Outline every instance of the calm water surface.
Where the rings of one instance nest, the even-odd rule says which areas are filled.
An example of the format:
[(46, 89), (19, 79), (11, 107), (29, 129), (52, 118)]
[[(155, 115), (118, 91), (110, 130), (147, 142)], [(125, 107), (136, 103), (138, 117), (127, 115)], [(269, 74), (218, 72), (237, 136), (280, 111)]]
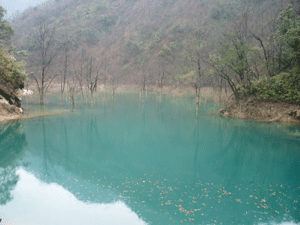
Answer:
[[(143, 100), (136, 94), (118, 94), (113, 100), (110, 95), (103, 95), (94, 107), (87, 107), (78, 103), (75, 110), (65, 114), (0, 124), (0, 216), (3, 224), (25, 225), (90, 224), (113, 225), (184, 224), (297, 224), (300, 220), (300, 137), (292, 134), (300, 127), (287, 127), (282, 125), (259, 123), (217, 117), (207, 114), (216, 106), (210, 103), (202, 104), (197, 116), (193, 98), (176, 98), (165, 96), (161, 99), (155, 95), (149, 95)], [(23, 105), (30, 111), (38, 109), (36, 104)], [(60, 108), (55, 104), (48, 104), (45, 110)]]

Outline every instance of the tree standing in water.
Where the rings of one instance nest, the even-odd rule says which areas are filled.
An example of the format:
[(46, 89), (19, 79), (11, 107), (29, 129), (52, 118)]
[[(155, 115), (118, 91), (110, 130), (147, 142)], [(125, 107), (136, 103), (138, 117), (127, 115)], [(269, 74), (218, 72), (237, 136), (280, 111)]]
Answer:
[(58, 74), (51, 74), (49, 70), (54, 60), (57, 55), (57, 51), (54, 49), (55, 39), (55, 27), (50, 27), (45, 19), (40, 18), (37, 20), (36, 31), (34, 37), (34, 47), (33, 45), (36, 61), (36, 65), (38, 69), (38, 73), (33, 74), (32, 76), (35, 81), (36, 82), (40, 98), (40, 105), (44, 105), (44, 96), (52, 82)]

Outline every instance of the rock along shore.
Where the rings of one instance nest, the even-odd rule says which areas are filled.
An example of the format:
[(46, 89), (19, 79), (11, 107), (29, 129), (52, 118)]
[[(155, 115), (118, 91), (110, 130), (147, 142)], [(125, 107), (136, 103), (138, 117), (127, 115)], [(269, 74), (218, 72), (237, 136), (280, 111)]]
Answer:
[(248, 119), (267, 122), (280, 122), (289, 123), (300, 124), (300, 105), (295, 105), (282, 102), (269, 102), (254, 100), (250, 100), (248, 101), (240, 101), (239, 104), (234, 101), (227, 103), (224, 108), (219, 111), (220, 114), (224, 116), (229, 117), (243, 119)]
[(0, 122), (6, 121), (9, 120), (17, 119), (21, 117), (23, 113), (23, 111), (21, 103), (22, 94), (22, 90), (18, 88), (16, 89), (12, 89), (2, 83), (1, 85), (0, 83)]

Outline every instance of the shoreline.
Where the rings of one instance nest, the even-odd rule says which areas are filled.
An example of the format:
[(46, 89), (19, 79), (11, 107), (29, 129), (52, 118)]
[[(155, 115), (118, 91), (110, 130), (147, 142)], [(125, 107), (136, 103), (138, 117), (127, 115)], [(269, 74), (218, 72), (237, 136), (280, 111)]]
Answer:
[(69, 110), (51, 110), (49, 111), (42, 112), (38, 112), (27, 114), (21, 114), (15, 115), (17, 114), (5, 115), (0, 115), (0, 125), (10, 121), (24, 120), (36, 118), (41, 117), (51, 116), (56, 115), (68, 113), (71, 111)]
[(11, 105), (7, 102), (2, 100), (0, 103), (0, 123), (8, 121), (13, 120), (19, 119), (23, 114), (21, 109), (14, 105)]
[[(67, 110), (58, 110), (58, 112), (53, 112), (39, 113), (36, 115), (27, 115), (23, 113), (19, 114), (8, 112), (8, 111), (4, 113), (0, 114), (0, 124), (8, 121), (28, 119), (45, 116), (49, 116), (63, 113), (70, 112)], [(169, 94), (175, 97), (181, 97), (189, 95), (195, 95), (193, 87), (186, 85), (175, 86), (169, 85), (171, 86), (164, 86), (162, 90), (163, 95)], [(204, 98), (203, 102), (207, 101), (211, 101), (218, 102), (225, 101), (225, 99), (229, 97), (229, 94), (221, 93), (215, 90), (211, 87), (202, 87), (201, 92), (202, 98)], [(119, 85), (118, 87), (108, 86), (100, 86), (97, 93), (106, 92), (122, 93), (135, 92), (141, 92), (140, 85)], [(157, 85), (152, 85), (147, 87), (146, 92), (151, 93), (155, 93), (159, 95), (161, 90)], [(56, 93), (60, 94), (60, 88), (58, 84), (55, 84), (51, 87), (49, 92)], [(38, 93), (35, 89), (33, 85), (29, 85), (28, 90), (33, 90), (35, 94), (34, 95), (38, 95)], [(13, 106), (7, 105), (10, 107), (15, 107)], [(80, 93), (77, 94), (80, 95)], [(25, 110), (26, 113), (26, 107)]]
[[(239, 119), (250, 120), (260, 122), (272, 123), (276, 122), (299, 125), (300, 123), (300, 105), (294, 105), (282, 102), (276, 102), (260, 101), (256, 100), (242, 101), (238, 104), (232, 100), (229, 101), (230, 93), (220, 92), (217, 90), (210, 87), (205, 87), (201, 89), (201, 95), (204, 100), (203, 102), (210, 101), (223, 104), (223, 108), (219, 110), (218, 115), (221, 116)], [(34, 114), (33, 115), (15, 114), (0, 115), (0, 123), (13, 120), (18, 120), (29, 119), (38, 117), (55, 115), (70, 112), (67, 110), (60, 110), (56, 111), (52, 111)], [(189, 95), (195, 95), (194, 90), (191, 86), (164, 86), (162, 90), (162, 94), (169, 94), (177, 97)], [(99, 93), (103, 92), (115, 91), (115, 93), (130, 92), (141, 92), (141, 91), (138, 85), (120, 85), (116, 88), (109, 86), (100, 86), (100, 90)], [(160, 94), (160, 87), (153, 85), (147, 88), (146, 92)], [(50, 92), (59, 92), (59, 86), (55, 85), (53, 86)], [(29, 88), (33, 90), (35, 89)]]
[(300, 125), (300, 105), (296, 105), (290, 104), (283, 102), (273, 102), (253, 100), (247, 101), (242, 101), (238, 104), (234, 101), (228, 102), (219, 112), (219, 114), (225, 117), (250, 120), (260, 122), (272, 123), (277, 122), (284, 123), (292, 125)]

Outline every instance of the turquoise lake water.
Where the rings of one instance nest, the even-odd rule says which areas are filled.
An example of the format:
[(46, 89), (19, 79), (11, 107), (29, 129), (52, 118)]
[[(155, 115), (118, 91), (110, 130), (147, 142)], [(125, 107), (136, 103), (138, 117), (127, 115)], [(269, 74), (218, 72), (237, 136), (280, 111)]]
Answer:
[[(299, 126), (288, 126), (230, 119), (216, 116), (211, 113), (217, 110), (218, 106), (212, 103), (202, 103), (197, 114), (193, 97), (158, 96), (151, 93), (143, 99), (136, 93), (118, 94), (113, 98), (108, 94), (103, 94), (94, 107), (77, 104), (75, 109), (63, 114), (17, 121), (0, 124), (0, 212), (1, 224), (27, 225), (88, 224), (114, 225), (179, 224), (296, 224), (300, 221), (300, 147)], [(60, 109), (59, 97), (48, 100), (45, 110)], [(28, 104), (23, 101), (28, 113), (40, 109), (32, 98)]]

